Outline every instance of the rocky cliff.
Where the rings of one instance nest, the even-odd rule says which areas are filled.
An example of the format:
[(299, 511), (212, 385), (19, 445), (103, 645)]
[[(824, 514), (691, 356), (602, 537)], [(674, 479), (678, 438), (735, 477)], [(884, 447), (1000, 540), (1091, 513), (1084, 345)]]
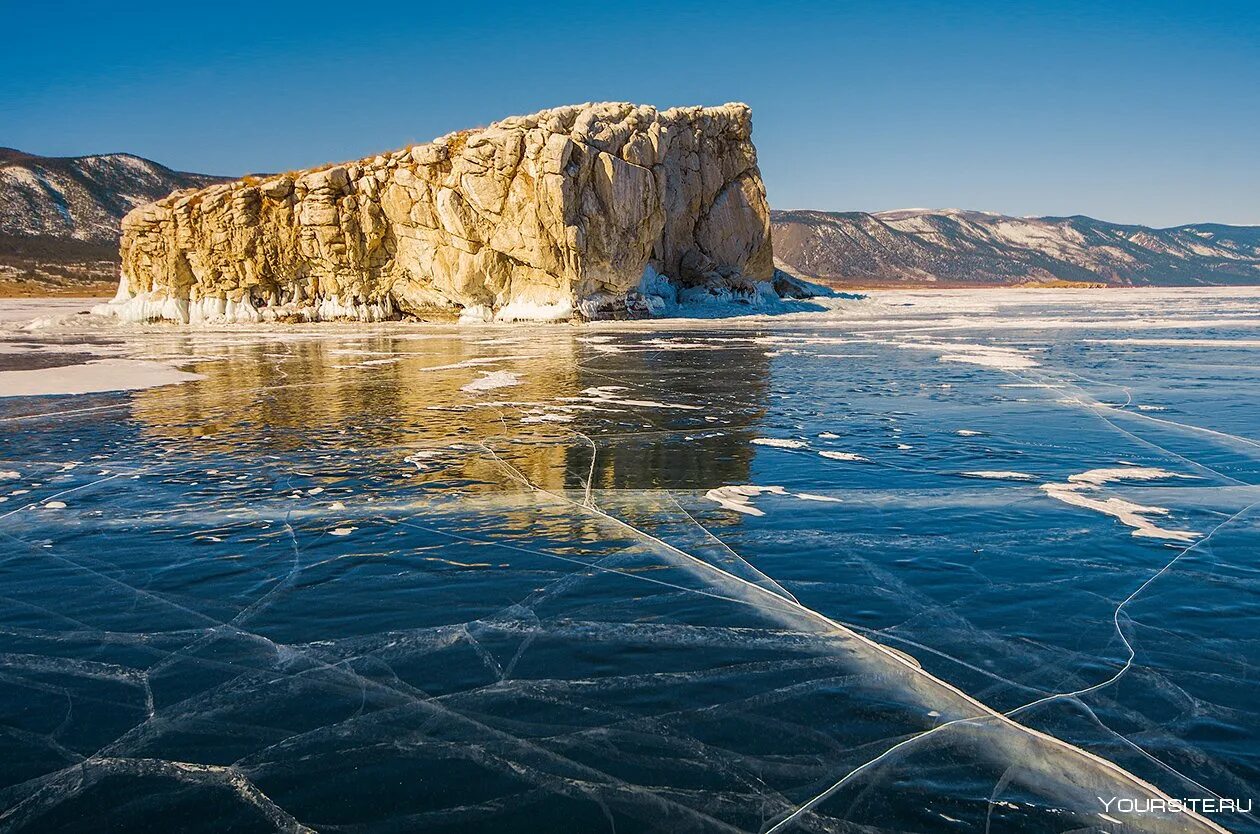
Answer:
[(743, 104), (665, 110), (620, 103), (569, 106), (500, 121), (484, 129), (457, 132), (425, 144), (349, 163), (183, 191), (132, 211), (123, 219), (121, 282), (110, 311), (130, 320), (282, 320), (419, 318), (534, 319), (647, 314), (666, 305), (677, 291), (737, 294), (765, 292), (774, 276), (768, 207), (751, 136), (751, 111)]
[(791, 271), (819, 278), (838, 286), (983, 286), (1075, 282), (1114, 286), (1243, 285), (1260, 283), (1260, 227), (1196, 224), (1162, 229), (1111, 223), (1087, 217), (1015, 217), (979, 211), (913, 209), (872, 213), (859, 212), (777, 211), (771, 216), (777, 256)]

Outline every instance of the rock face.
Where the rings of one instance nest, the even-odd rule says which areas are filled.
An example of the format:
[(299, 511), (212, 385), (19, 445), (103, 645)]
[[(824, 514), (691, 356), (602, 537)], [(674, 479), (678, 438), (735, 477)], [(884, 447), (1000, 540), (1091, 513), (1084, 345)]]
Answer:
[(123, 218), (122, 276), (112, 312), (132, 320), (382, 319), (396, 317), (490, 319), (591, 317), (650, 314), (679, 290), (756, 294), (774, 277), (768, 207), (751, 136), (751, 110), (742, 104), (657, 110), (652, 107), (609, 103), (564, 107), (504, 120), (484, 129), (457, 132), (428, 143), (350, 163), (174, 193)]

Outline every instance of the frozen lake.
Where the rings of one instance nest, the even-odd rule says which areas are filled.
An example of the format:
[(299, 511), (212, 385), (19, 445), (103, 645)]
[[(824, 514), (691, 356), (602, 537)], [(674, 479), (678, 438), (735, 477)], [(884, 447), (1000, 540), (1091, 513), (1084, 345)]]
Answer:
[(203, 329), (109, 326), (63, 302), (0, 302), (0, 554), (0, 831), (258, 830), (379, 831), (877, 831), (1260, 830), (1250, 813), (1126, 813), (1107, 799), (1252, 799), (1260, 786), (1260, 485), (1260, 290), (880, 292), (821, 312), (718, 320), (537, 326), (334, 325)]

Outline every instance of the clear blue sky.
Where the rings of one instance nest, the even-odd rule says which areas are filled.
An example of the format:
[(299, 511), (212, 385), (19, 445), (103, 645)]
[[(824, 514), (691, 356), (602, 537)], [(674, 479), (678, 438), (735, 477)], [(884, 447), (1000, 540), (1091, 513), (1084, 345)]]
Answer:
[(956, 206), (1022, 214), (1088, 214), (1110, 220), (1166, 225), (1195, 221), (1260, 223), (1260, 2), (916, 2), (818, 3), (730, 0), (710, 3), (548, 2), (251, 2), (73, 3), (0, 0), (0, 144), (53, 156), (127, 150), (185, 170), (230, 174), (293, 168), (355, 157), (542, 107), (592, 100), (629, 100), (664, 106), (741, 100), (751, 104), (762, 169), (774, 207), (842, 210)]

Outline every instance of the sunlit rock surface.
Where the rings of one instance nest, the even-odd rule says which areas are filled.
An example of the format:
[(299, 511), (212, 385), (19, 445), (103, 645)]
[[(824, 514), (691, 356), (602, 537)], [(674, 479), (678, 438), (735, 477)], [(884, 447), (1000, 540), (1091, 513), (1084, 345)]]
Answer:
[(503, 120), (484, 129), (457, 132), (428, 143), (348, 163), (183, 191), (130, 212), (123, 221), (121, 282), (112, 312), (128, 320), (229, 321), (421, 318), (488, 320), (641, 317), (664, 311), (682, 292), (751, 298), (800, 290), (775, 286), (768, 208), (751, 135), (751, 111), (743, 104), (665, 110), (623, 103), (574, 105)]

